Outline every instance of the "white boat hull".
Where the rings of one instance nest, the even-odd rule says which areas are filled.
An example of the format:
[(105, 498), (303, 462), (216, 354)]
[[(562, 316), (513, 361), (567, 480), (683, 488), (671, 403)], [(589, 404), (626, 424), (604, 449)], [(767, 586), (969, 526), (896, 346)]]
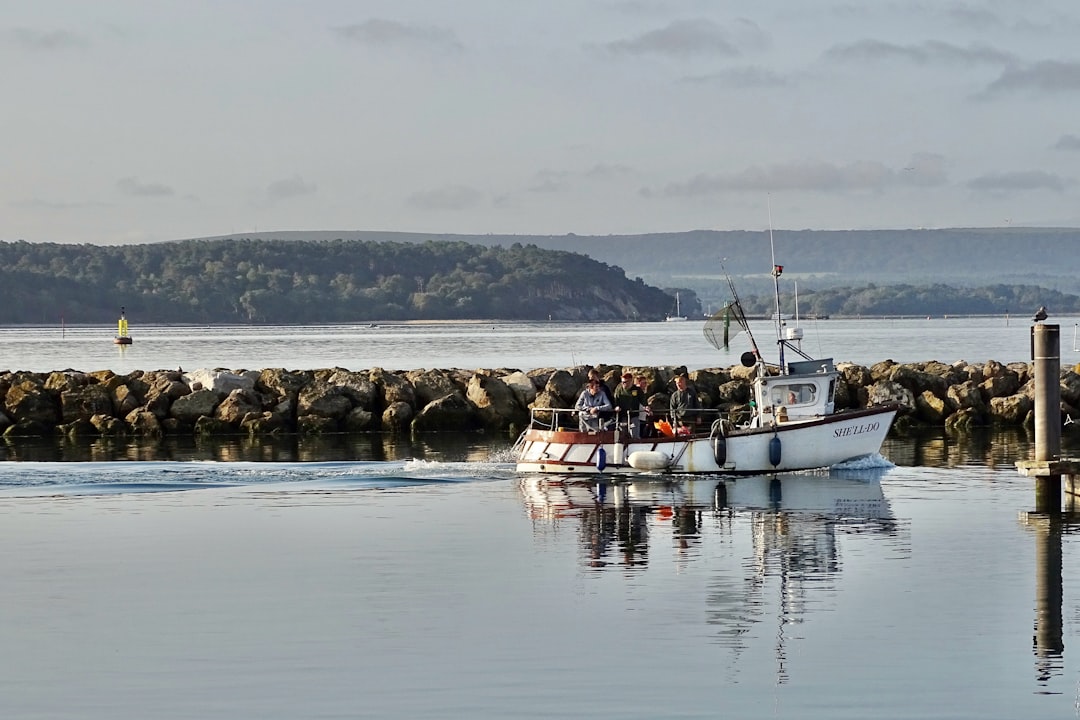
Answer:
[(569, 475), (602, 472), (620, 474), (651, 473), (686, 473), (759, 474), (827, 468), (839, 463), (877, 453), (889, 430), (897, 411), (896, 407), (879, 407), (834, 414), (811, 420), (778, 424), (762, 428), (733, 430), (724, 435), (704, 434), (634, 440), (611, 431), (596, 433), (530, 428), (524, 432), (517, 446), (516, 469), (520, 472)]

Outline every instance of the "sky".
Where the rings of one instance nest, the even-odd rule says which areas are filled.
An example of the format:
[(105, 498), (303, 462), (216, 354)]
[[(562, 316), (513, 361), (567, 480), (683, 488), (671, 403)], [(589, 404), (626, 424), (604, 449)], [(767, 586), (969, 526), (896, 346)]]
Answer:
[(365, 230), (481, 234), (623, 234), (715, 230), (1080, 226), (1080, 4), (1072, 0), (887, 1), (771, 0), (142, 0), (0, 0), (1, 241), (126, 244), (243, 233), (259, 238), (278, 230)]

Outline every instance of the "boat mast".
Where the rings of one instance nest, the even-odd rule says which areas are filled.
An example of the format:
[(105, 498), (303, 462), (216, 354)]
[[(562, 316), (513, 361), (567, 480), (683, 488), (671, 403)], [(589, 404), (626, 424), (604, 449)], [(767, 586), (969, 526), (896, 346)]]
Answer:
[(776, 264), (771, 211), (771, 197), (768, 202), (769, 237), (772, 263), (772, 269), (771, 274), (774, 281), (775, 313), (774, 320), (776, 329), (779, 358), (780, 374), (786, 374), (786, 368), (784, 352), (785, 344), (782, 334), (783, 322), (780, 312), (779, 277), (782, 273), (784, 266)]

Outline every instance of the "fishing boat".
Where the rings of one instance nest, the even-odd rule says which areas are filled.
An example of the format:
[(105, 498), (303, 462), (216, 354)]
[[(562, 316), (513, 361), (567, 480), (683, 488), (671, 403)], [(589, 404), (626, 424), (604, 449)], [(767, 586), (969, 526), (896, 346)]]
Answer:
[(666, 322), (683, 322), (687, 321), (687, 318), (681, 314), (680, 294), (677, 291), (676, 296), (676, 306), (675, 315), (670, 315), (666, 317)]
[(114, 336), (113, 343), (119, 345), (130, 345), (133, 341), (128, 332), (128, 322), (125, 316), (124, 308), (121, 308), (121, 313), (118, 322), (118, 331), (116, 336)]
[[(771, 365), (762, 359), (730, 276), (727, 281), (732, 295), (731, 315), (750, 341), (752, 350), (742, 354), (741, 363), (752, 377), (752, 401), (737, 415), (718, 409), (689, 410), (680, 420), (659, 414), (653, 419), (660, 432), (657, 437), (632, 437), (632, 417), (614, 418), (596, 429), (581, 429), (577, 409), (531, 408), (530, 423), (513, 447), (517, 471), (525, 473), (567, 474), (604, 472), (620, 474), (710, 474), (755, 475), (826, 468), (852, 460), (877, 454), (899, 409), (895, 404), (836, 411), (834, 397), (839, 375), (832, 358), (816, 360), (801, 350), (802, 328), (790, 327), (780, 318), (779, 278), (783, 268), (775, 263), (772, 270), (778, 317), (775, 323), (779, 362)], [(705, 334), (717, 348), (716, 332)], [(789, 353), (802, 358), (788, 362)]]

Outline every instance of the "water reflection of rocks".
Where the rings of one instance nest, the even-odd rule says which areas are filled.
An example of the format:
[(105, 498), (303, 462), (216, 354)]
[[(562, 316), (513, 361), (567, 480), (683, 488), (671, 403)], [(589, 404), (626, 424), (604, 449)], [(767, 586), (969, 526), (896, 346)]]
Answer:
[[(775, 656), (778, 682), (787, 682), (786, 659), (790, 628), (804, 620), (817, 595), (836, 592), (835, 581), (842, 565), (838, 539), (845, 534), (868, 533), (884, 536), (907, 552), (909, 544), (906, 527), (893, 518), (879, 478), (868, 470), (829, 473), (729, 478), (684, 478), (672, 483), (655, 479), (643, 482), (595, 483), (578, 478), (528, 477), (519, 483), (526, 507), (542, 535), (546, 526), (562, 527), (576, 521), (583, 567), (589, 571), (646, 572), (651, 563), (674, 561), (678, 566), (704, 556), (702, 543), (719, 543), (733, 553), (742, 553), (738, 575), (721, 571), (707, 583), (705, 622), (715, 629), (717, 640), (739, 654), (749, 642), (749, 630), (769, 612), (771, 592), (778, 598)], [(750, 527), (749, 549), (739, 530)]]
[[(1034, 427), (997, 426), (993, 427), (976, 427), (964, 432), (952, 432), (939, 428), (918, 428), (899, 434), (894, 432), (883, 443), (881, 453), (896, 465), (946, 468), (970, 465), (1013, 468), (1015, 461), (1032, 457), (1034, 450)], [(1062, 456), (1080, 457), (1080, 423), (1073, 423), (1062, 429)]]
[(385, 433), (356, 433), (313, 435), (285, 434), (271, 437), (229, 436), (91, 437), (69, 436), (0, 438), (0, 461), (180, 461), (197, 460), (223, 462), (390, 461), (407, 459), (480, 462), (489, 461), (499, 452), (499, 446), (483, 435), (460, 433), (419, 433), (408, 435)]

